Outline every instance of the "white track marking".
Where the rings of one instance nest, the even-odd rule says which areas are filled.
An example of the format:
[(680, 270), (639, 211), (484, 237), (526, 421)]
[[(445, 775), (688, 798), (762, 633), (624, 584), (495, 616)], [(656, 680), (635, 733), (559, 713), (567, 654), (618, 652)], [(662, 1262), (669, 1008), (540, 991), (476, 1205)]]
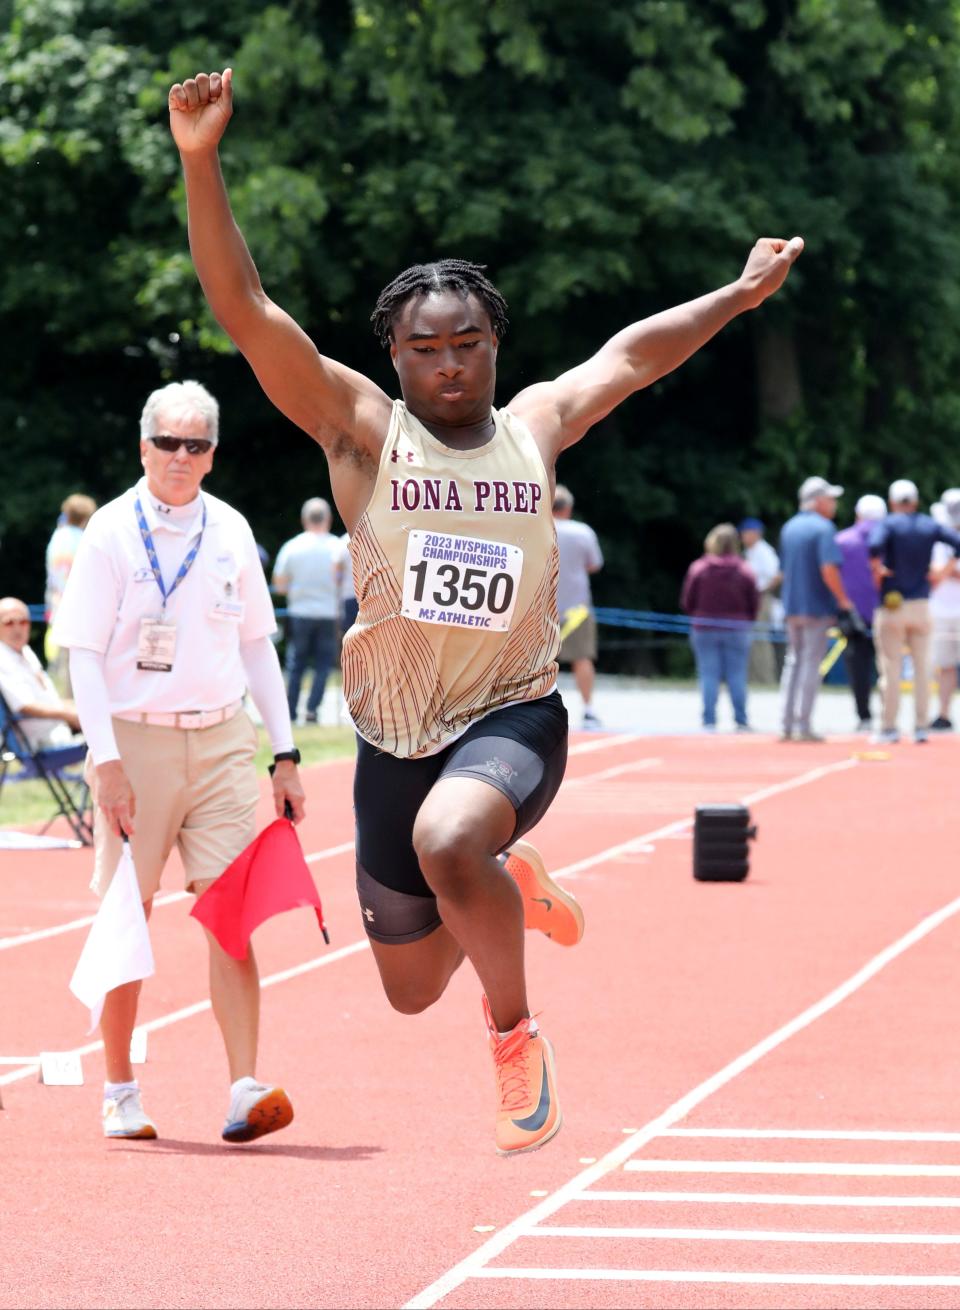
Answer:
[(569, 747), (568, 752), (568, 757), (575, 756), (596, 751), (624, 746), (642, 740), (650, 740), (649, 736), (642, 734), (625, 734), (581, 742)]
[(624, 1166), (624, 1171), (660, 1173), (703, 1173), (844, 1176), (860, 1177), (960, 1177), (960, 1165), (847, 1163), (843, 1162), (788, 1162), (766, 1161), (681, 1160), (645, 1158), (641, 1160), (630, 1160)]
[[(369, 948), (369, 940), (365, 938), (338, 949), (262, 979), (260, 983), (261, 989), (283, 982), (335, 963), (347, 957)], [(208, 999), (138, 1025), (145, 1032), (156, 1031), (211, 1009), (211, 1003)], [(37, 1074), (40, 1064), (36, 1062), (7, 1075), (0, 1076), (0, 1087)], [(83, 1057), (103, 1049), (103, 1042), (98, 1040), (66, 1053)]]
[[(597, 865), (630, 853), (636, 853), (646, 844), (683, 833), (692, 828), (694, 821), (692, 817), (673, 821), (649, 832), (609, 848), (604, 851), (550, 872), (553, 879), (571, 876)], [(754, 804), (778, 794), (817, 781), (830, 774), (855, 767), (859, 762), (853, 758), (812, 770), (743, 798), (742, 804)]]
[(662, 758), (648, 757), (633, 762), (608, 768), (600, 771), (564, 781), (560, 790), (564, 791), (590, 783), (594, 783), (630, 772), (643, 771), (662, 765)]
[[(604, 850), (586, 859), (551, 872), (553, 878), (565, 877), (613, 858), (634, 847), (641, 847), (661, 836), (669, 835), (691, 825), (693, 820), (684, 819)], [(359, 942), (262, 981), (261, 986), (266, 986), (332, 962), (368, 945), (368, 940)], [(22, 937), (0, 939), (0, 947), (22, 945), (27, 941), (54, 936), (93, 923), (91, 917)], [(838, 764), (814, 770), (765, 791), (765, 796), (800, 785), (804, 780), (813, 781), (837, 769), (849, 767), (854, 761), (843, 761)], [(192, 1016), (211, 1007), (208, 999), (142, 1026), (149, 1031)], [(355, 843), (349, 842), (305, 856), (308, 862), (314, 862), (353, 850)], [(11, 1074), (0, 1076), (0, 1086), (28, 1077), (38, 1069), (38, 1064), (32, 1064)], [(102, 1042), (94, 1042), (73, 1052), (82, 1056), (102, 1049)], [(179, 892), (155, 899), (155, 904), (185, 899), (189, 893)]]
[(808, 1194), (679, 1192), (663, 1191), (607, 1191), (596, 1189), (582, 1192), (570, 1197), (571, 1201), (616, 1201), (697, 1204), (745, 1204), (791, 1206), (888, 1207), (922, 1208), (960, 1208), (960, 1197), (932, 1196), (814, 1195)]
[(475, 1277), (490, 1279), (529, 1279), (563, 1281), (613, 1281), (722, 1284), (848, 1286), (881, 1287), (960, 1287), (960, 1276), (936, 1275), (870, 1275), (786, 1273), (782, 1274), (635, 1269), (527, 1268), (485, 1267), (477, 1270)]
[(929, 1234), (877, 1233), (792, 1230), (786, 1231), (768, 1230), (644, 1227), (571, 1226), (537, 1226), (526, 1237), (585, 1238), (609, 1238), (629, 1240), (651, 1240), (795, 1243), (903, 1245), (939, 1245), (954, 1246), (960, 1244), (960, 1234)]
[[(552, 878), (570, 876), (595, 865), (634, 851), (639, 847), (661, 838), (681, 833), (693, 826), (692, 817), (678, 820), (601, 852), (551, 873)], [(846, 760), (805, 773), (745, 798), (743, 804), (753, 803), (816, 780), (830, 773), (849, 768), (856, 764), (857, 760)], [(90, 926), (95, 916), (91, 915), (67, 923), (29, 933), (0, 938), (0, 951), (47, 939)], [(309, 854), (305, 858), (309, 864), (353, 851), (355, 845), (352, 841)], [(181, 901), (190, 897), (188, 892), (175, 892), (157, 896), (154, 901), (155, 908)], [(617, 743), (638, 740), (638, 737), (617, 738)], [(608, 772), (602, 771), (595, 779)], [(595, 743), (586, 743), (592, 748)]]
[[(536, 1225), (552, 1216), (574, 1198), (624, 1164), (661, 1132), (676, 1125), (699, 1105), (761, 1059), (855, 993), (886, 966), (960, 911), (960, 896), (926, 918), (878, 954), (836, 988), (684, 1095), (648, 1124), (512, 1222), (405, 1304), (404, 1310), (427, 1310), (472, 1277), (503, 1276), (503, 1270), (492, 1271), (485, 1267), (519, 1237), (529, 1235)], [(523, 1276), (544, 1277), (543, 1271), (525, 1271)], [(953, 1283), (936, 1285), (960, 1285), (960, 1276)], [(674, 1280), (684, 1281), (678, 1272)], [(743, 1282), (741, 1276), (727, 1276)], [(571, 1277), (588, 1276), (582, 1272)]]
[[(88, 927), (93, 923), (95, 915), (89, 915), (72, 921), (41, 930), (15, 935), (0, 939), (0, 951), (51, 938)], [(355, 844), (352, 841), (306, 855), (305, 859), (308, 864), (335, 857), (353, 850)], [(191, 894), (184, 891), (156, 895), (153, 903), (154, 909), (192, 898)]]
[(842, 1130), (747, 1129), (727, 1128), (677, 1128), (667, 1130), (660, 1136), (679, 1138), (775, 1139), (853, 1141), (912, 1142), (960, 1142), (960, 1132)]

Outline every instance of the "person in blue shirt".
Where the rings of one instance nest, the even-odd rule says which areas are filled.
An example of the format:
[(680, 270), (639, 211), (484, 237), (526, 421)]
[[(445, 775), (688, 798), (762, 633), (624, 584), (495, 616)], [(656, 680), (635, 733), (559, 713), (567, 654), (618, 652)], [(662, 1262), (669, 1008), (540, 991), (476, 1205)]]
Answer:
[(820, 665), (826, 651), (828, 630), (841, 619), (851, 631), (864, 627), (847, 594), (840, 572), (842, 556), (835, 540), (836, 529), (832, 521), (843, 489), (821, 477), (808, 477), (798, 490), (799, 510), (781, 529), (779, 552), (783, 579), (781, 596), (786, 618), (788, 646), (781, 682), (782, 718), (782, 741), (823, 741), (811, 727), (811, 717), (820, 682)]
[(287, 625), (286, 670), (288, 678), (288, 701), (291, 720), (296, 722), (302, 681), (308, 667), (313, 667), (313, 679), (307, 699), (306, 723), (317, 723), (328, 676), (336, 656), (336, 637), (342, 577), (346, 569), (347, 551), (340, 539), (330, 531), (332, 516), (328, 501), (314, 496), (304, 503), (301, 513), (303, 532), (281, 546), (274, 568), (273, 590), (287, 597)]
[(899, 741), (898, 719), (903, 651), (906, 647), (912, 657), (915, 721), (914, 740), (926, 743), (928, 734), (930, 614), (929, 609), (931, 555), (936, 542), (941, 542), (960, 550), (960, 534), (950, 526), (937, 523), (930, 515), (918, 513), (919, 493), (913, 481), (900, 478), (890, 485), (888, 496), (890, 514), (871, 531), (869, 543), (871, 566), (881, 599), (874, 626), (883, 702), (882, 726), (876, 740), (889, 744)]

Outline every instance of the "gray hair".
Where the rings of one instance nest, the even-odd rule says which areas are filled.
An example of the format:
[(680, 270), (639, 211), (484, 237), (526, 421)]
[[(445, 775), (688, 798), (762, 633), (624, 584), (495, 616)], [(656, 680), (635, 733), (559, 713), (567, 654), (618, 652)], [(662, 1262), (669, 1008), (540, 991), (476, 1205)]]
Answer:
[(330, 504), (324, 499), (319, 497), (313, 497), (304, 502), (301, 511), (301, 521), (303, 525), (329, 522), (332, 516)]
[(182, 382), (172, 382), (150, 393), (143, 410), (140, 421), (140, 438), (145, 441), (156, 434), (155, 427), (157, 415), (161, 410), (173, 410), (197, 415), (205, 421), (209, 440), (218, 443), (219, 413), (219, 403), (202, 384), (192, 380)]
[(555, 490), (553, 500), (553, 510), (573, 509), (574, 501), (574, 497), (567, 487), (562, 484), (557, 484)]

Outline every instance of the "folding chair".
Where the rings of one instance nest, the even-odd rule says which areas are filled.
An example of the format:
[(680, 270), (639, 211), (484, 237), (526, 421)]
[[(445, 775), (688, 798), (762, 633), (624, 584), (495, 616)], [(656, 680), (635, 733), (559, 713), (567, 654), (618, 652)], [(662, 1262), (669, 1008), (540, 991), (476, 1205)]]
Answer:
[[(45, 783), (56, 806), (56, 811), (44, 828), (44, 833), (59, 816), (63, 816), (78, 840), (85, 845), (92, 845), (93, 837), (89, 790), (82, 774), (82, 765), (88, 749), (83, 743), (34, 751), (10, 706), (0, 692), (0, 792), (6, 782), (37, 780)], [(20, 766), (8, 779), (8, 772), (14, 763)]]

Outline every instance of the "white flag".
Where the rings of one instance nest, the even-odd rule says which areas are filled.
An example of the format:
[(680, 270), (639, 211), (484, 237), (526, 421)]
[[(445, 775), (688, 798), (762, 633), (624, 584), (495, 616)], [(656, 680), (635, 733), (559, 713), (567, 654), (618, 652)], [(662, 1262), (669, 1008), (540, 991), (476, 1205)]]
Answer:
[(113, 879), (103, 897), (69, 985), (72, 992), (90, 1011), (92, 1033), (99, 1023), (107, 992), (124, 984), (151, 976), (155, 969), (151, 946), (136, 873), (128, 843), (124, 842), (122, 855)]

